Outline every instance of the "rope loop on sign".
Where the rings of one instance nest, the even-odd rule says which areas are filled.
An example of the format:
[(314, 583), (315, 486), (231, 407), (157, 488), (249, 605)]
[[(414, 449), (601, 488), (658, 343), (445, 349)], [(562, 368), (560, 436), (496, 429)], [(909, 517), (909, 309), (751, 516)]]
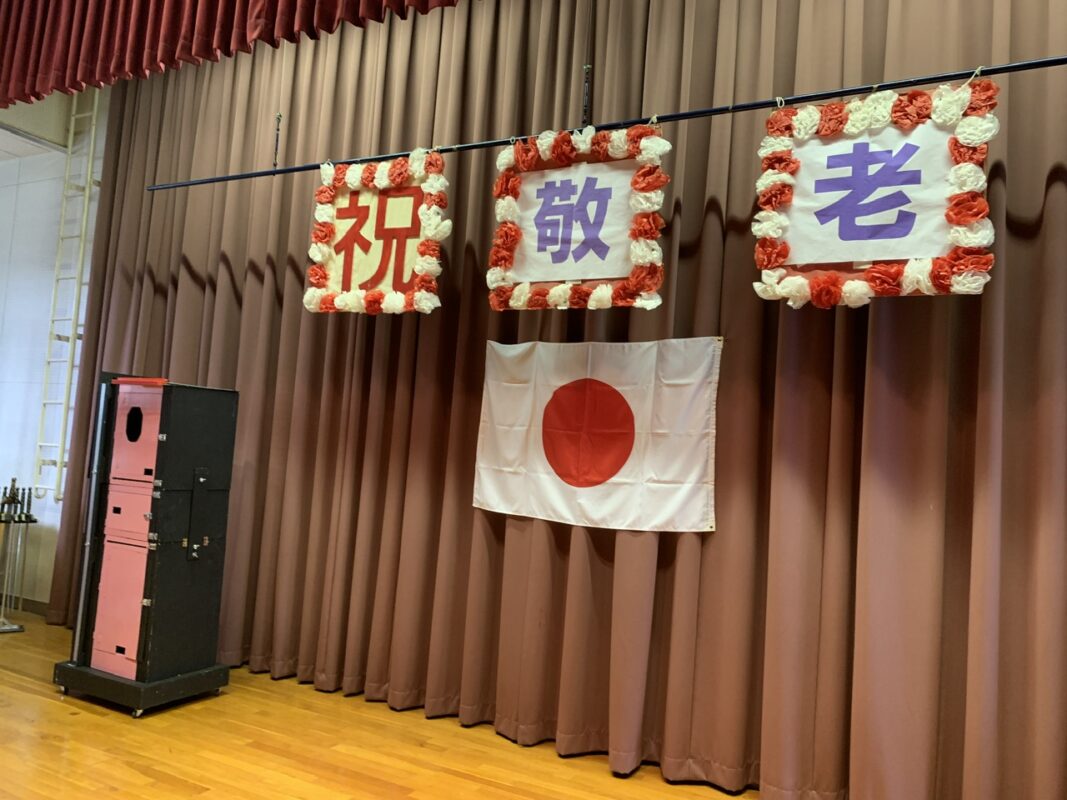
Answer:
[(775, 96), (775, 100), (777, 108), (782, 109), (785, 105), (785, 99), (781, 96)]
[(975, 80), (981, 76), (982, 71), (984, 67), (982, 65), (978, 65), (972, 74), (963, 85), (961, 88), (968, 86)]

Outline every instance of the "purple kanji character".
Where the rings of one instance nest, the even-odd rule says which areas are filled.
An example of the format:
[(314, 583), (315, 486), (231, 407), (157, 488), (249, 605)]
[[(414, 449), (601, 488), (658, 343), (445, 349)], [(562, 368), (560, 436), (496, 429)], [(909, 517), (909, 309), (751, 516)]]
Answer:
[[(533, 220), (537, 229), (537, 252), (550, 252), (553, 264), (564, 263), (570, 256), (576, 263), (591, 251), (602, 261), (606, 258), (610, 248), (600, 237), (601, 229), (605, 220), (613, 189), (597, 187), (597, 177), (587, 177), (584, 182), (581, 191), (574, 200), (577, 188), (572, 180), (548, 181), (535, 194), (542, 203)], [(581, 226), (582, 240), (571, 250), (574, 224)]]
[(890, 150), (871, 150), (868, 142), (857, 142), (850, 153), (828, 156), (827, 168), (850, 168), (851, 175), (815, 180), (814, 188), (815, 193), (847, 191), (846, 195), (814, 213), (822, 225), (839, 218), (838, 235), (841, 240), (848, 241), (902, 238), (910, 233), (916, 221), (916, 214), (908, 211), (899, 211), (894, 222), (888, 223), (859, 225), (857, 219), (901, 208), (911, 202), (907, 194), (899, 190), (873, 200), (867, 200), (878, 189), (894, 186), (921, 184), (921, 170), (902, 170), (903, 165), (919, 150), (916, 145), (909, 143), (903, 144), (895, 154)]

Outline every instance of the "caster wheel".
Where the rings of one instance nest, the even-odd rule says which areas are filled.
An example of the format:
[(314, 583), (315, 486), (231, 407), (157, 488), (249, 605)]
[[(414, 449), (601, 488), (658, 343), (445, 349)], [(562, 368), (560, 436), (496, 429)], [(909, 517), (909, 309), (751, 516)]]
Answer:
[(144, 709), (136, 709), (132, 711), (132, 717), (136, 719), (141, 718), (144, 712)]
[(216, 688), (213, 693), (215, 697), (221, 696), (223, 692), (222, 688)]
[(68, 688), (64, 686), (65, 687), (61, 687), (61, 694), (66, 697), (69, 693), (69, 689)]

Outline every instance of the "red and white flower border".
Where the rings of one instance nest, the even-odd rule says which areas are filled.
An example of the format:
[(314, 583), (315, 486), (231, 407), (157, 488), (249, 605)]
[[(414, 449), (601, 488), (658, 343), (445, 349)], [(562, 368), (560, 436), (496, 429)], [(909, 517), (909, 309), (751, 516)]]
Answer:
[[(991, 80), (972, 80), (957, 88), (945, 84), (930, 92), (917, 90), (901, 93), (882, 91), (848, 101), (775, 110), (767, 120), (767, 133), (759, 148), (763, 171), (756, 184), (759, 210), (751, 227), (757, 239), (755, 259), (762, 281), (752, 284), (757, 294), (765, 300), (784, 299), (795, 310), (810, 302), (821, 309), (842, 305), (854, 308), (868, 304), (874, 296), (981, 294), (988, 280), (994, 257), (988, 250), (995, 237), (984, 193), (987, 179), (982, 168), (987, 155), (988, 143), (1000, 129), (994, 113), (998, 88)], [(789, 220), (777, 210), (790, 203), (799, 162), (792, 155), (794, 143), (818, 137), (855, 136), (893, 124), (905, 131), (930, 123), (954, 130), (948, 146), (954, 165), (949, 172), (946, 218), (950, 223), (949, 252), (941, 257), (858, 264), (832, 269), (807, 268), (803, 265), (784, 266), (790, 251), (785, 237)]]
[[(440, 306), (436, 279), (441, 273), (440, 244), (452, 231), (452, 222), (444, 217), (443, 210), (447, 208), (447, 181), (443, 175), (444, 161), (440, 153), (417, 148), (407, 156), (386, 161), (355, 165), (324, 163), (320, 166), (321, 185), (316, 191), (315, 221), (308, 255), (312, 262), (307, 272), (308, 284), (303, 300), (305, 308), (312, 312), (398, 313), (413, 311), (429, 313)], [(418, 185), (423, 193), (423, 202), (418, 211), (421, 227), (417, 258), (414, 265), (415, 286), (406, 292), (355, 289), (341, 292), (341, 276), (326, 266), (333, 262), (337, 189), (344, 187), (356, 192), (362, 187), (376, 191)]]
[[(486, 277), (491, 308), (498, 311), (509, 309), (579, 308), (600, 309), (619, 306), (655, 309), (662, 301), (658, 291), (663, 279), (663, 256), (658, 241), (665, 223), (659, 213), (664, 201), (663, 188), (671, 178), (661, 169), (662, 157), (671, 151), (671, 145), (654, 125), (636, 125), (627, 129), (597, 132), (591, 125), (580, 131), (546, 131), (537, 136), (515, 142), (497, 155), (498, 176), (493, 189), (497, 227), (489, 257), (490, 265)], [(517, 201), (523, 172), (565, 168), (576, 162), (607, 162), (634, 158), (639, 165), (633, 174), (630, 206), (634, 213), (630, 234), (632, 240), (629, 254), (633, 267), (628, 277), (620, 279), (565, 282), (514, 282), (508, 274), (514, 263), (514, 253), (522, 237)]]

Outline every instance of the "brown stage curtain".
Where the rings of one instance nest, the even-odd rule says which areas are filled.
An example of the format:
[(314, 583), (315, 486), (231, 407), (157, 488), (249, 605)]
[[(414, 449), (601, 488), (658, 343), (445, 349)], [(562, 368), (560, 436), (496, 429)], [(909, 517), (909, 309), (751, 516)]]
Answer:
[(368, 21), (383, 22), (387, 9), (404, 18), (409, 7), (425, 14), (431, 8), (454, 4), (457, 0), (242, 0), (236, 3), (221, 0), (71, 0), (0, 0), (0, 109), (14, 102), (38, 100), (54, 91), (77, 92), (89, 86), (106, 86), (123, 79), (139, 78), (187, 63), (197, 64), (249, 51), (255, 42), (265, 42), (276, 48), (282, 40), (294, 42), (303, 34), (316, 39), (319, 32), (333, 33), (342, 21), (363, 27)]
[[(673, 125), (665, 306), (656, 311), (490, 313), (483, 281), (492, 223), (493, 152), (446, 157), (454, 230), (442, 285), (444, 308), (425, 319), (310, 315), (300, 306), (315, 174), (147, 194), (146, 183), (269, 166), (275, 111), (284, 113), (283, 164), (575, 126), (580, 120), (582, 63), (595, 63), (594, 120), (608, 120), (1067, 52), (1066, 19), (1049, 0), (810, 2), (572, 0), (561, 3), (485, 1), (245, 56), (124, 85), (114, 104), (71, 475), (83, 464), (94, 366), (241, 390), (222, 628), (222, 658), (260, 670), (471, 723), (489, 722), (520, 744), (553, 738), (562, 754), (604, 750), (620, 774), (654, 760), (668, 779), (709, 781), (734, 790), (758, 782), (766, 799), (1067, 798), (1067, 490), (1067, 135), (1067, 72), (1022, 73), (1002, 81), (1002, 132), (992, 148), (990, 197), (998, 233), (994, 279), (983, 297), (884, 300), (863, 311), (791, 310), (755, 297), (750, 224), (764, 114), (740, 114)], [(470, 506), (485, 340), (632, 340), (724, 334), (717, 451), (718, 533), (669, 535), (591, 530), (481, 513)], [(70, 481), (53, 590), (52, 621), (70, 620), (81, 483)]]

